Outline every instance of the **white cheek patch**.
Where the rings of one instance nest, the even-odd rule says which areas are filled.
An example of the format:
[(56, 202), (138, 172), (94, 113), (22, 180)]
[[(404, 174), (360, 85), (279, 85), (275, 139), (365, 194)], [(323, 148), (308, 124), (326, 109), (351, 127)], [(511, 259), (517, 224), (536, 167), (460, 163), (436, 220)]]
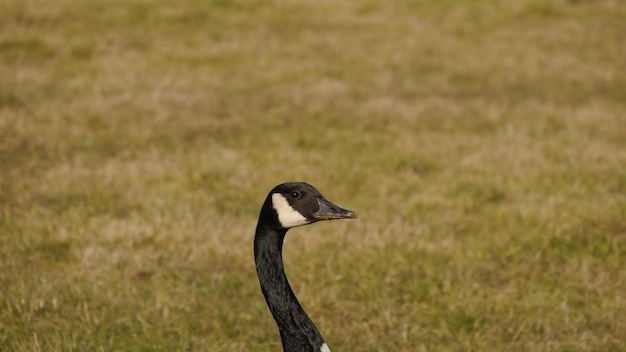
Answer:
[(331, 352), (327, 344), (325, 342), (321, 347), (320, 352)]
[(279, 221), (283, 228), (289, 228), (304, 225), (310, 223), (303, 215), (292, 207), (290, 205), (287, 200), (283, 195), (275, 192), (272, 196), (272, 204), (277, 213)]

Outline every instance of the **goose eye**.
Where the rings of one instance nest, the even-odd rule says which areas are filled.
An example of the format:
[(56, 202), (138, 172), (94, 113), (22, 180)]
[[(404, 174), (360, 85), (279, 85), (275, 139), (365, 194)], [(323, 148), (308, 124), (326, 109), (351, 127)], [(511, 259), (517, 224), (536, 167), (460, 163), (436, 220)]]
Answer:
[(301, 193), (298, 191), (294, 191), (291, 193), (291, 197), (295, 199), (299, 199), (301, 197)]

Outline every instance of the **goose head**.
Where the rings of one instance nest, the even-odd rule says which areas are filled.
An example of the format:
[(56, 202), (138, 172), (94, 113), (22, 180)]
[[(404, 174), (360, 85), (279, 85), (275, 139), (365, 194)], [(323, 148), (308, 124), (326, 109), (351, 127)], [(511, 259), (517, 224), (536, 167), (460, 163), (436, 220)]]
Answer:
[(353, 211), (341, 208), (329, 201), (315, 188), (309, 184), (301, 182), (294, 182), (290, 183), (286, 183), (276, 186), (270, 193), (267, 198), (263, 208), (268, 212), (274, 213), (272, 217), (276, 228), (287, 229), (308, 224), (319, 221), (326, 220), (356, 218), (357, 214)]

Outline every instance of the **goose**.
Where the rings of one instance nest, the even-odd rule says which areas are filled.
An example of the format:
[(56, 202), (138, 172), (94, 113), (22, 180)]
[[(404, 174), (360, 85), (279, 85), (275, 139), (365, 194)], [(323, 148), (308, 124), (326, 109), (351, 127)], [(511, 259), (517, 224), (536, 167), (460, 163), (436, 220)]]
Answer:
[(353, 211), (342, 208), (325, 199), (319, 191), (308, 183), (300, 182), (290, 182), (281, 184), (272, 189), (265, 200), (261, 209), (254, 239), (254, 253), (256, 269), (262, 292), (279, 330), (284, 352), (331, 352), (322, 336), (297, 299), (288, 281), (284, 270), (282, 254), (283, 241), (287, 232), (290, 228), (305, 225), (324, 220), (357, 218), (357, 214)]

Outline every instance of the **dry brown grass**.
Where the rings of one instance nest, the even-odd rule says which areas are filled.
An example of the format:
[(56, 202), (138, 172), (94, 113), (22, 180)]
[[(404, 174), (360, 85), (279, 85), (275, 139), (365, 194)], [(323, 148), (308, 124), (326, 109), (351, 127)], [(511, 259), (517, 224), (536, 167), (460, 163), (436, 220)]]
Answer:
[(258, 288), (252, 258), (252, 235), (261, 201), (274, 184), (290, 180), (309, 181), (336, 203), (359, 212), (359, 221), (322, 223), (292, 231), (284, 248), (288, 275), (302, 302), (335, 351), (612, 351), (625, 349), (626, 231), (626, 79), (625, 7), (621, 1), (440, 1), (360, 2), (120, 1), (9, 1), (0, 2), (0, 349), (17, 351), (172, 350), (223, 351), (280, 351), (278, 335)]

